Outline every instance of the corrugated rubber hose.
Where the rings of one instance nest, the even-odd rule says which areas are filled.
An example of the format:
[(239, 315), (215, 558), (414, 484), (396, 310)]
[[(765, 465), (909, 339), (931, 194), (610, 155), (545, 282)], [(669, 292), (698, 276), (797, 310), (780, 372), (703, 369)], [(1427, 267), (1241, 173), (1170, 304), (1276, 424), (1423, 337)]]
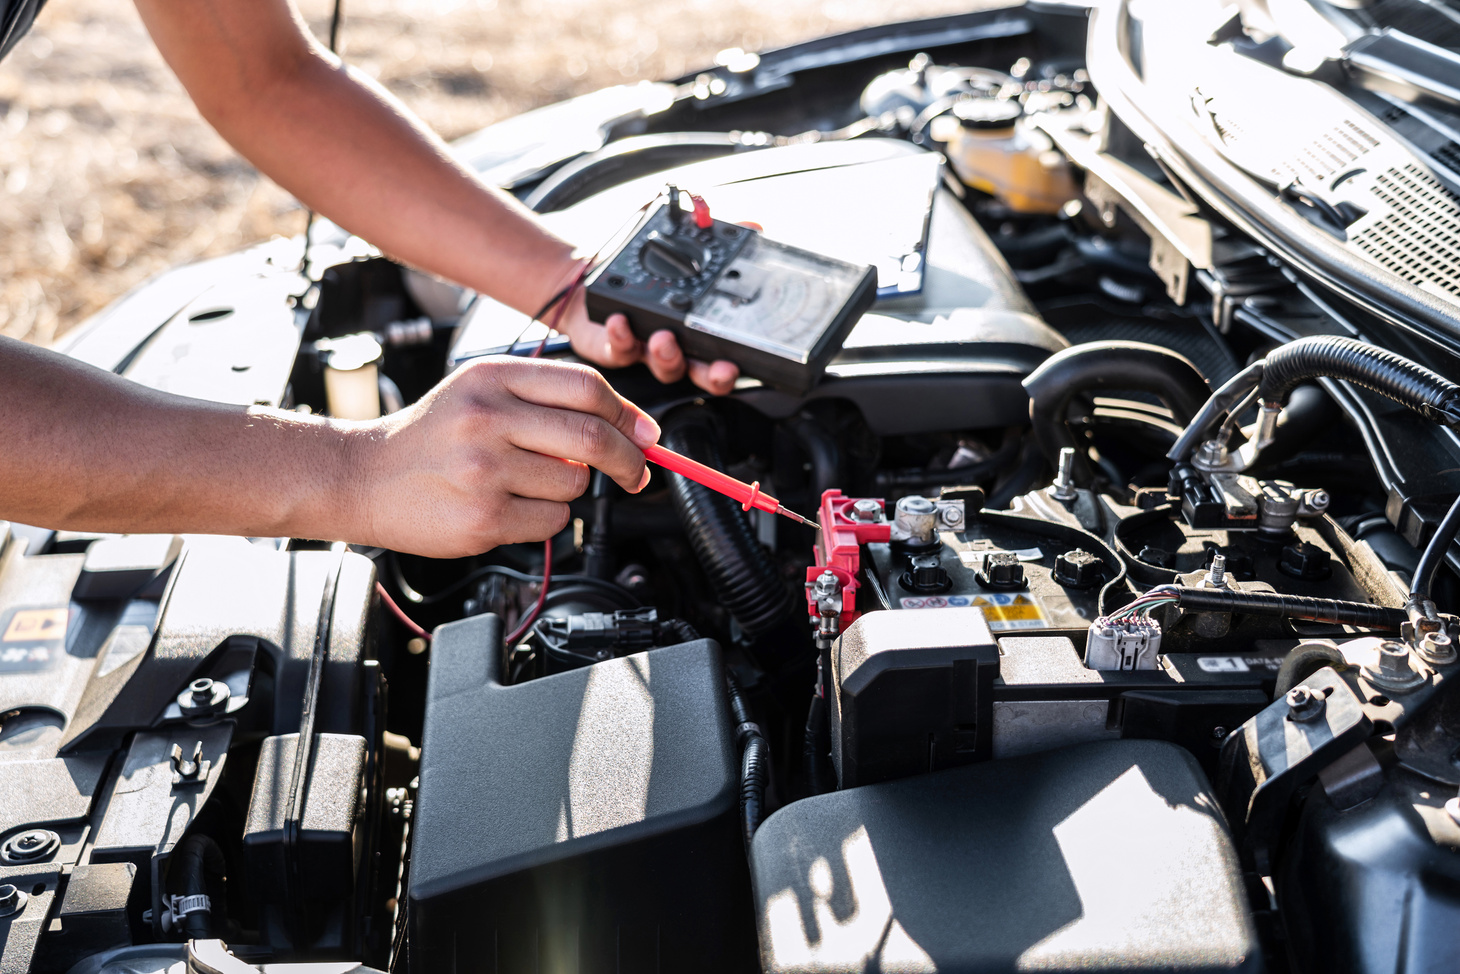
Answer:
[[(792, 603), (790, 590), (783, 584), (773, 562), (752, 531), (746, 514), (734, 500), (677, 474), (668, 474), (673, 503), (694, 551), (721, 602), (745, 631), (755, 636), (771, 630), (789, 614)], [(724, 468), (717, 438), (707, 420), (693, 415), (670, 424), (662, 437), (665, 447), (719, 470)]]
[(1400, 403), (1433, 421), (1448, 426), (1460, 425), (1460, 387), (1429, 369), (1393, 352), (1344, 336), (1312, 336), (1281, 345), (1266, 356), (1259, 391), (1260, 398), (1267, 403), (1281, 403), (1295, 386), (1309, 379), (1327, 377), (1345, 380)]
[(1030, 400), (1031, 426), (1048, 463), (1056, 463), (1062, 447), (1076, 448), (1075, 482), (1086, 486), (1092, 480), (1084, 443), (1078, 440), (1066, 422), (1070, 406), (1077, 394), (1125, 391), (1152, 393), (1171, 410), (1177, 422), (1185, 425), (1199, 410), (1211, 392), (1201, 372), (1185, 357), (1159, 346), (1129, 341), (1101, 341), (1072, 346), (1050, 356), (1022, 381)]
[(740, 788), (740, 804), (743, 835), (747, 847), (766, 815), (766, 802), (765, 795), (769, 779), (769, 753), (768, 746), (759, 726), (753, 719), (738, 683), (727, 674), (727, 689), (733, 718), (736, 724), (736, 735), (742, 749)]

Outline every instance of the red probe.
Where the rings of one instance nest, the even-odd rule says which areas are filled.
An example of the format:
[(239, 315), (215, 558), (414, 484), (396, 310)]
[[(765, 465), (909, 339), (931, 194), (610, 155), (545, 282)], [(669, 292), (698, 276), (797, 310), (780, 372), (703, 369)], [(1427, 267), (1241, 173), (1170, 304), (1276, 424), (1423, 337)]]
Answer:
[(661, 446), (655, 445), (644, 450), (647, 459), (669, 470), (741, 502), (743, 509), (747, 511), (753, 507), (770, 513), (783, 515), (801, 523), (819, 529), (819, 524), (787, 509), (775, 498), (760, 491), (759, 482), (747, 484)]

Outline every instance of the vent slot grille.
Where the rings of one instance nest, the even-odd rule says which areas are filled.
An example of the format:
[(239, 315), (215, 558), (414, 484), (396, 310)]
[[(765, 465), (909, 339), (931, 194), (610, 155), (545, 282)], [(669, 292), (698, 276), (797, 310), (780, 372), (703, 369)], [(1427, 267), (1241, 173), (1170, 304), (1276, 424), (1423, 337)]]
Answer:
[(1412, 163), (1400, 168), (1392, 168), (1375, 179), (1370, 191), (1391, 210), (1357, 234), (1353, 243), (1378, 263), (1409, 282), (1460, 297), (1460, 201), (1437, 180)]
[(1291, 159), (1271, 170), (1280, 181), (1302, 179), (1312, 185), (1322, 184), (1331, 177), (1348, 168), (1357, 160), (1379, 144), (1379, 140), (1364, 128), (1350, 120), (1346, 119), (1327, 130), (1299, 151)]

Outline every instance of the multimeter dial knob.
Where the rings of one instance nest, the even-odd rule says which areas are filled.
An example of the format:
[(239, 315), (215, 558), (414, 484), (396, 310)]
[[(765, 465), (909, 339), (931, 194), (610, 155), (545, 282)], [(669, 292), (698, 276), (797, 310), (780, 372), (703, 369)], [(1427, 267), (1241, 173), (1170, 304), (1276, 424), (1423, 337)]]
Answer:
[(647, 272), (656, 278), (674, 280), (697, 276), (704, 270), (708, 258), (703, 247), (693, 241), (679, 237), (661, 234), (656, 231), (648, 235), (640, 251), (640, 261)]

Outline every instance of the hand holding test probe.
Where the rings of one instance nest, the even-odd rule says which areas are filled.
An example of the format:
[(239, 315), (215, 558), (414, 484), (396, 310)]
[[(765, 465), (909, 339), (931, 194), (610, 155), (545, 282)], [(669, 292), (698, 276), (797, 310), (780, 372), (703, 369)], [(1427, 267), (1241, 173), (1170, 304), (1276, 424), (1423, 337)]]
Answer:
[(779, 514), (814, 528), (820, 528), (817, 523), (787, 509), (775, 498), (761, 491), (758, 482), (748, 484), (675, 452), (658, 445), (645, 448), (644, 452), (647, 459), (669, 470), (721, 493), (741, 503), (745, 511), (754, 508), (774, 514)]

